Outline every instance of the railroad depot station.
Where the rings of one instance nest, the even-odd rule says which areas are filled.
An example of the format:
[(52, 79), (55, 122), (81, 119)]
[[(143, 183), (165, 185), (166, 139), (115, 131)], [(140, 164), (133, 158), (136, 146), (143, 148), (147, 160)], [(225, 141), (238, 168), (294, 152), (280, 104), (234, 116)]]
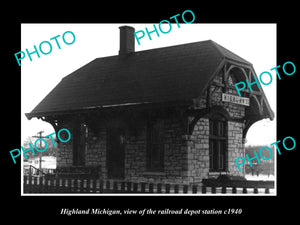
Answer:
[(120, 49), (118, 55), (98, 58), (66, 76), (30, 113), (26, 113), (28, 120), (35, 117), (52, 124), (56, 133), (63, 128), (67, 128), (73, 136), (68, 143), (58, 142), (57, 163), (56, 173), (58, 177), (73, 177), (78, 175), (89, 177), (137, 182), (150, 182), (188, 184), (199, 184), (203, 179), (217, 177), (221, 174), (245, 176), (245, 167), (239, 172), (234, 159), (245, 155), (244, 144), (247, 132), (254, 123), (265, 118), (274, 119), (274, 114), (261, 87), (252, 86), (253, 92), (245, 89), (240, 92), (243, 97), (239, 97), (234, 84), (248, 79), (250, 83), (254, 81), (255, 72), (252, 64), (211, 40), (135, 52), (134, 28), (123, 25), (120, 29)]

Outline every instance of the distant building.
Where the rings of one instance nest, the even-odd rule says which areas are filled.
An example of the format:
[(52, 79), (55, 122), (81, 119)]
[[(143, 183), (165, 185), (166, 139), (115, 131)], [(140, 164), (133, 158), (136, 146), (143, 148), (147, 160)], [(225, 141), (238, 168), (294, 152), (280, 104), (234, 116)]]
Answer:
[[(29, 174), (30, 172), (29, 170), (31, 169), (31, 174), (36, 175), (38, 175), (40, 170), (47, 174), (54, 174), (54, 172), (56, 168), (56, 157), (54, 156), (44, 156), (40, 157), (39, 156), (35, 157), (32, 157), (28, 159), (24, 160), (23, 165), (25, 174)], [(29, 166), (33, 166), (33, 168), (29, 168), (31, 167)], [(40, 159), (41, 161), (41, 166), (40, 163)]]
[[(42, 159), (41, 166), (42, 169), (56, 169), (56, 157), (54, 156), (42, 156), (41, 159)], [(34, 157), (32, 158), (27, 160), (26, 166), (27, 165), (31, 165), (37, 168), (39, 168), (40, 162), (40, 157)]]
[(243, 98), (239, 98), (234, 86), (235, 83), (248, 80), (252, 83), (256, 75), (252, 64), (211, 40), (136, 52), (134, 48), (134, 28), (123, 25), (120, 29), (120, 48), (119, 55), (96, 59), (65, 77), (30, 113), (26, 114), (28, 119), (36, 117), (52, 124), (56, 132), (63, 127), (69, 129), (73, 137), (66, 143), (59, 143), (57, 155), (57, 174), (87, 173), (86, 175), (94, 175), (103, 179), (114, 179), (138, 182), (163, 182), (188, 184), (201, 182), (203, 178), (215, 177), (221, 174), (229, 174), (244, 177), (245, 171), (239, 172), (234, 159), (245, 155), (244, 140), (248, 130), (252, 124), (264, 118), (273, 119), (274, 115), (262, 90), (253, 85), (253, 93), (246, 89), (242, 91)]

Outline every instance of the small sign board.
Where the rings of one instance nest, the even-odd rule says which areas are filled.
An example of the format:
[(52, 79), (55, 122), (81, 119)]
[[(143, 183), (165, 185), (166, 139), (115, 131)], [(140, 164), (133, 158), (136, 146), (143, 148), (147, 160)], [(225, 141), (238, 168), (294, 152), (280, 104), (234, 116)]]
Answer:
[(250, 102), (249, 98), (243, 97), (241, 97), (233, 95), (222, 93), (222, 101), (224, 102), (228, 102), (237, 104), (241, 105), (250, 106)]

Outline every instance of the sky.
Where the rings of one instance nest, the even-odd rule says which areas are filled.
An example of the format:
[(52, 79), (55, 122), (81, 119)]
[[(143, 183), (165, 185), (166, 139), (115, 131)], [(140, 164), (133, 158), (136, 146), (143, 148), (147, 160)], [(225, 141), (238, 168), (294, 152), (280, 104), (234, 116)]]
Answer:
[[(32, 62), (27, 55), (21, 62), (21, 145), (30, 136), (36, 135), (39, 131), (43, 130), (45, 135), (53, 133), (54, 129), (50, 124), (34, 118), (29, 120), (25, 117), (25, 113), (29, 113), (63, 78), (96, 58), (117, 55), (119, 50), (119, 27), (124, 25), (133, 26), (136, 31), (143, 30), (147, 27), (150, 32), (153, 28), (153, 24), (40, 24), (21, 24), (21, 51), (28, 49), (29, 53), (34, 51), (34, 45), (38, 48), (41, 42), (48, 41), (52, 44), (52, 51), (47, 55), (40, 54), (40, 58), (35, 54), (31, 54)], [(266, 86), (262, 85), (264, 91), (275, 116), (274, 120), (265, 119), (255, 123), (249, 130), (246, 139), (246, 145), (268, 145), (276, 141), (276, 122), (277, 118), (276, 107), (276, 75), (274, 70), (270, 71), (270, 69), (276, 66), (276, 24), (212, 24), (203, 24), (199, 23), (185, 24), (180, 22), (180, 28), (174, 23), (172, 23), (172, 30), (166, 34), (160, 33), (159, 37), (153, 32), (151, 41), (147, 36), (140, 40), (140, 45), (135, 41), (135, 51), (138, 51), (207, 40), (212, 40), (252, 63), (257, 75), (265, 71), (269, 71), (273, 76), (273, 80), (271, 84)], [(65, 44), (62, 39), (63, 34), (67, 31), (72, 31), (76, 38), (74, 43), (70, 45)], [(65, 34), (66, 42), (71, 42), (73, 37), (69, 34)], [(56, 42), (50, 38), (60, 35), (57, 39), (61, 48), (58, 49)], [(43, 43), (42, 48), (44, 52), (49, 51), (49, 46)], [(163, 30), (168, 30), (168, 27), (162, 27)]]

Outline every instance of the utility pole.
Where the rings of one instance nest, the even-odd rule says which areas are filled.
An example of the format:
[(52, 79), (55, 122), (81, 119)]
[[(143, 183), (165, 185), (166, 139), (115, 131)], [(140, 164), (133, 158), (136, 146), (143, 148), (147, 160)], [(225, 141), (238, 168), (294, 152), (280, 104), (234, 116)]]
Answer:
[[(42, 136), (42, 133), (44, 133), (44, 131), (40, 131), (36, 133), (40, 135), (38, 136), (32, 136), (32, 137), (41, 139), (42, 138), (48, 138), (50, 137), (46, 137)], [(41, 169), (42, 165), (42, 157), (40, 154), (39, 161), (39, 171), (40, 169), (39, 174), (40, 172), (41, 170), (42, 172), (42, 167)], [(39, 149), (41, 149), (42, 145), (41, 140), (39, 142)]]

